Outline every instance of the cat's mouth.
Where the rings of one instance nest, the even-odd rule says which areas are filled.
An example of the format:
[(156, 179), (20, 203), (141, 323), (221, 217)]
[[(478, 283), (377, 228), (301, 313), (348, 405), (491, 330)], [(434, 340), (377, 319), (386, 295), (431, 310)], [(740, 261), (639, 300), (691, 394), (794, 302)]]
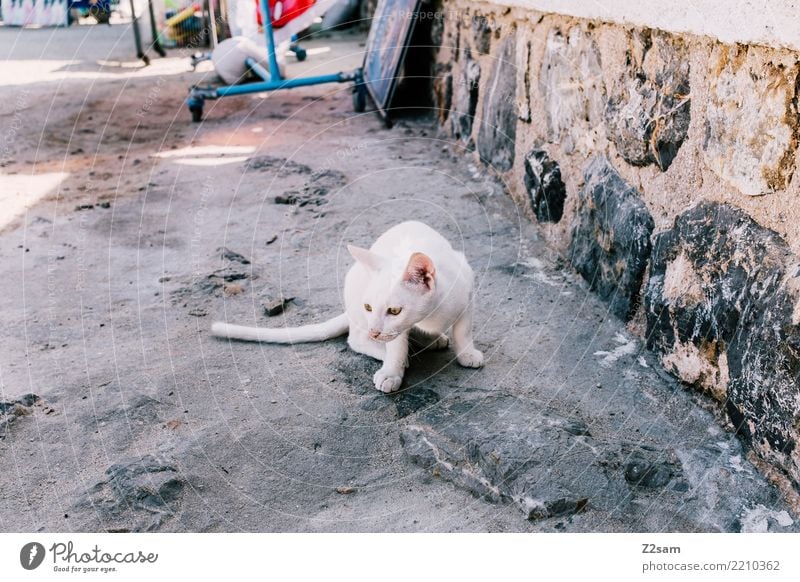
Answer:
[(400, 333), (396, 333), (392, 334), (382, 334), (374, 337), (370, 335), (370, 339), (382, 343), (387, 343), (391, 341), (397, 337)]

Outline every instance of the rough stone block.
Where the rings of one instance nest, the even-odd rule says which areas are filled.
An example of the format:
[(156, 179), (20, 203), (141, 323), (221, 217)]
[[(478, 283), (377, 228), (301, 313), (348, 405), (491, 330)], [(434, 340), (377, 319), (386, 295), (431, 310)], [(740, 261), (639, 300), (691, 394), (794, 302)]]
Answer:
[(796, 63), (792, 66), (772, 62), (762, 56), (762, 50), (751, 47), (733, 47), (719, 46), (712, 53), (709, 69), (709, 97), (706, 110), (702, 148), (704, 158), (709, 167), (721, 178), (746, 195), (761, 195), (784, 189), (788, 184), (794, 170), (794, 160), (797, 143), (797, 111), (796, 98), (798, 71)]
[(641, 284), (651, 249), (650, 237), (654, 227), (654, 222), (638, 192), (623, 180), (605, 157), (597, 156), (589, 164), (585, 173), (585, 183), (579, 194), (579, 199), (572, 231), (569, 253), (571, 264), (587, 281), (592, 289), (610, 304), (611, 310), (619, 317), (626, 320), (632, 316), (638, 304)]
[(640, 166), (656, 163), (663, 171), (669, 167), (687, 135), (690, 119), (689, 55), (684, 43), (668, 33), (649, 31), (631, 33), (627, 60), (629, 64), (618, 84), (608, 88), (609, 95), (606, 116), (609, 138), (614, 142), (620, 155), (630, 164)]
[(453, 90), (453, 109), (450, 116), (453, 135), (465, 144), (471, 142), (472, 129), (478, 101), (481, 71), (480, 66), (472, 57), (469, 49), (465, 47), (461, 53), (460, 74), (454, 81)]
[(488, 17), (481, 14), (473, 14), (470, 25), (473, 39), (473, 45), (476, 51), (480, 55), (484, 55), (490, 53), (492, 33), (492, 26)]
[[(668, 437), (669, 445), (659, 443), (657, 434), (650, 434), (647, 441), (628, 442), (616, 435), (609, 439), (592, 435), (584, 421), (547, 410), (541, 404), (502, 393), (473, 392), (453, 396), (427, 407), (401, 434), (401, 442), (408, 457), (423, 468), (489, 502), (507, 502), (515, 504), (527, 519), (538, 520), (594, 511), (612, 520), (624, 515), (626, 521), (670, 529), (676, 522), (693, 531), (741, 531), (742, 499), (767, 507), (778, 503), (776, 493), (751, 471), (733, 472), (721, 468), (727, 458), (722, 451), (733, 451), (728, 443), (711, 443), (699, 446), (697, 442), (677, 443), (673, 435)], [(765, 520), (765, 528), (784, 532), (787, 524), (770, 524)]]
[[(578, 442), (587, 438), (588, 430), (582, 422), (546, 412), (508, 395), (498, 395), (479, 400), (465, 399), (450, 400), (447, 404), (429, 409), (401, 434), (401, 439), (406, 452), (414, 462), (492, 502), (507, 500), (516, 504), (528, 519), (539, 519), (582, 511), (588, 506), (611, 509), (615, 501), (624, 497), (627, 489), (621, 475), (611, 481), (599, 463), (595, 448)], [(569, 452), (571, 459), (563, 463), (563, 455)]]
[(558, 164), (548, 156), (547, 151), (534, 149), (525, 157), (525, 171), (524, 182), (531, 201), (532, 207), (537, 217), (540, 222), (559, 222), (563, 214), (564, 204), (566, 197), (566, 187), (562, 180), (560, 168)]
[(709, 391), (723, 403), (740, 436), (767, 460), (784, 469), (800, 492), (800, 461), (796, 447), (800, 420), (800, 271), (786, 244), (776, 233), (760, 226), (741, 210), (725, 204), (703, 202), (678, 216), (672, 229), (656, 236), (653, 248), (650, 277), (645, 292), (648, 346), (661, 353), (664, 365), (684, 381)]
[(434, 96), (434, 102), (439, 123), (443, 125), (449, 117), (452, 104), (453, 84), (452, 74), (449, 64), (437, 63), (436, 68), (436, 75), (433, 82)]
[(485, 88), (481, 119), (477, 142), (479, 155), (484, 162), (501, 171), (509, 171), (513, 166), (515, 151), (517, 115), (516, 100), (516, 35), (512, 34), (505, 37), (498, 52), (489, 81)]
[(547, 128), (547, 137), (550, 142), (560, 144), (566, 153), (580, 152), (584, 153), (594, 150), (599, 128), (603, 125), (606, 102), (599, 51), (591, 35), (577, 26), (570, 29), (565, 36), (557, 27), (548, 32), (544, 56), (539, 75), (539, 87), (544, 100)]

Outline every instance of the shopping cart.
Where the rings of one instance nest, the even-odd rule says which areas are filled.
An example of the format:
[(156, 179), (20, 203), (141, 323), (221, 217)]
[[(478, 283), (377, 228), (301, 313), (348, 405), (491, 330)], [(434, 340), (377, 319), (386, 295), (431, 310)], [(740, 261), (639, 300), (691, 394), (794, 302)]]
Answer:
[(250, 71), (259, 77), (262, 81), (247, 84), (218, 87), (191, 86), (186, 102), (194, 122), (202, 121), (205, 101), (218, 99), (224, 97), (329, 83), (342, 83), (353, 82), (353, 105), (356, 112), (361, 113), (366, 109), (367, 91), (364, 83), (363, 70), (359, 68), (349, 72), (341, 72), (324, 75), (294, 78), (283, 78), (280, 72), (276, 52), (276, 45), (272, 22), (272, 14), (267, 0), (260, 0), (261, 14), (265, 14), (269, 17), (263, 18), (263, 26), (269, 67), (268, 71), (252, 58), (247, 58), (245, 62)]

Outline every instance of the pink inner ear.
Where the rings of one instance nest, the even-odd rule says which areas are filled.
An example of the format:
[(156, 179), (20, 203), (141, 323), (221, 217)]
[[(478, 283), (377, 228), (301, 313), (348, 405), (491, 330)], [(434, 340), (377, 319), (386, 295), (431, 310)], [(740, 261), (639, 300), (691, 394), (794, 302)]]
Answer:
[(403, 279), (406, 282), (416, 285), (422, 285), (433, 290), (435, 277), (435, 268), (431, 259), (426, 255), (419, 252), (414, 252), (410, 258)]

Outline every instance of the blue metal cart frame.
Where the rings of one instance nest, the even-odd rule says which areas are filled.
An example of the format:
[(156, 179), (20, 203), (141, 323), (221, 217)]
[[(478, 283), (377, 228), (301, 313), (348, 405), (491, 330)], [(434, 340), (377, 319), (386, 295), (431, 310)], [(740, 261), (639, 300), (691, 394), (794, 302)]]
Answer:
[(338, 83), (353, 82), (353, 98), (354, 110), (359, 113), (364, 111), (366, 107), (367, 91), (364, 82), (362, 69), (358, 68), (351, 72), (339, 72), (333, 74), (286, 79), (282, 77), (279, 69), (268, 0), (260, 0), (261, 13), (265, 15), (263, 27), (267, 45), (269, 72), (252, 58), (246, 58), (246, 64), (252, 72), (262, 79), (260, 82), (219, 87), (191, 87), (186, 103), (192, 115), (192, 121), (197, 122), (202, 121), (204, 102), (208, 99), (217, 99), (222, 97), (239, 95), (329, 83)]

